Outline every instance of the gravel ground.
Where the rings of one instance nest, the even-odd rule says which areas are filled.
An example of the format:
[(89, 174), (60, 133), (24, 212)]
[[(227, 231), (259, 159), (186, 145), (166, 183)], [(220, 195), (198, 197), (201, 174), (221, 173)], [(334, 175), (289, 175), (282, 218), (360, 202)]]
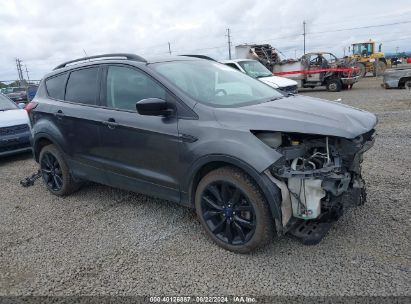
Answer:
[(290, 238), (275, 239), (268, 247), (249, 255), (233, 254), (218, 247), (207, 238), (193, 211), (168, 202), (95, 184), (84, 187), (77, 193), (67, 198), (58, 198), (48, 193), (40, 181), (30, 188), (20, 188), (19, 180), (36, 171), (36, 165), (29, 155), (15, 156), (0, 160), (0, 241), (0, 295), (119, 295), (245, 295), (411, 295), (410, 231), (411, 124), (411, 90), (387, 90), (380, 88), (381, 79), (368, 78), (363, 80), (350, 91), (331, 93), (320, 90), (306, 90), (302, 94), (333, 100), (341, 98), (343, 103), (377, 113), (379, 118), (378, 135), (374, 148), (365, 155), (364, 173), (368, 186), (368, 204), (347, 212), (318, 246), (305, 246)]

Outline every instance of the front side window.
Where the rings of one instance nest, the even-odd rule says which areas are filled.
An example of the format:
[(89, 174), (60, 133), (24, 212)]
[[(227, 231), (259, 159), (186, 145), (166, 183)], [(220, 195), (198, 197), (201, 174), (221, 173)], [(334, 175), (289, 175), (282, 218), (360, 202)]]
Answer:
[(65, 100), (74, 102), (79, 103), (91, 105), (96, 105), (97, 98), (99, 90), (98, 89), (98, 67), (92, 67), (94, 68), (89, 68), (77, 70), (71, 72), (67, 83), (66, 91)]
[(228, 66), (219, 63), (203, 60), (176, 61), (153, 64), (153, 69), (166, 78), (177, 87), (196, 101), (216, 107), (236, 107), (268, 101), (273, 99), (282, 98), (284, 95), (273, 88), (261, 82), (235, 70)]
[(231, 67), (237, 70), (240, 70), (238, 66), (236, 64), (232, 63), (225, 63), (226, 65)]
[(111, 108), (126, 110), (131, 111), (136, 111), (136, 102), (137, 102), (143, 99), (152, 98), (160, 98), (165, 100), (166, 96), (166, 90), (162, 87), (150, 77), (144, 73), (132, 68), (121, 66), (108, 66), (106, 95), (107, 106)]
[(245, 70), (248, 75), (255, 78), (266, 77), (272, 76), (272, 73), (263, 65), (260, 62), (256, 61), (241, 61), (237, 63)]
[(53, 77), (46, 80), (46, 87), (48, 94), (51, 98), (62, 100), (64, 99), (64, 90), (66, 75), (66, 73), (65, 73)]

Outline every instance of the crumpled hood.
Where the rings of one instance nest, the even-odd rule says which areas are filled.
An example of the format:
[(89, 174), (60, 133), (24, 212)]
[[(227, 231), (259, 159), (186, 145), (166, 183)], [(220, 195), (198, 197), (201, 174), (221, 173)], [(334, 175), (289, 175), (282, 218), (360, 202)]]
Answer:
[(215, 108), (215, 114), (219, 122), (226, 127), (236, 129), (275, 131), (291, 132), (309, 134), (316, 134), (349, 138), (354, 138), (373, 129), (377, 122), (377, 118), (374, 114), (345, 105), (334, 102), (298, 95), (290, 97), (254, 105), (237, 108)]
[(275, 88), (280, 88), (290, 86), (296, 86), (299, 84), (295, 81), (287, 78), (276, 76), (271, 76), (267, 77), (262, 77), (257, 79)]
[(22, 109), (14, 109), (12, 110), (0, 111), (0, 127), (5, 127), (23, 124), (29, 124), (29, 120), (28, 115), (26, 111)]

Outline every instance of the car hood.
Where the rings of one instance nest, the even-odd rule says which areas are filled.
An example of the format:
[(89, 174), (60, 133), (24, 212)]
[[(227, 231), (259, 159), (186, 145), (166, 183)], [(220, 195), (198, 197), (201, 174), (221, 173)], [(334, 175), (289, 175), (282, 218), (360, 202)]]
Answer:
[(268, 76), (270, 77), (265, 77), (257, 78), (261, 81), (269, 85), (275, 87), (273, 88), (292, 86), (297, 86), (297, 82), (293, 80), (287, 78), (276, 76)]
[(14, 109), (12, 110), (0, 111), (0, 127), (5, 127), (23, 124), (29, 124), (29, 119), (26, 111), (22, 109)]
[(348, 138), (354, 138), (373, 129), (377, 122), (377, 118), (374, 114), (345, 105), (334, 102), (298, 95), (273, 101), (247, 106), (236, 108), (215, 108), (215, 114), (218, 121), (226, 127), (238, 129), (291, 132), (309, 134), (315, 134)]

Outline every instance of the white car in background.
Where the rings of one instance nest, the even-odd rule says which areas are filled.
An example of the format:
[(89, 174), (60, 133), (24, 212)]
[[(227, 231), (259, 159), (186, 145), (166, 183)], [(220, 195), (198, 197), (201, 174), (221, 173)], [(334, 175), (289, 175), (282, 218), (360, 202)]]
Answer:
[(298, 93), (298, 84), (296, 81), (283, 77), (273, 76), (272, 72), (268, 70), (265, 66), (258, 61), (249, 59), (237, 59), (235, 60), (225, 60), (220, 62), (224, 64), (238, 70), (267, 84), (286, 93), (290, 93), (294, 94)]
[(23, 108), (25, 103), (16, 104), (6, 96), (0, 93), (0, 156), (4, 156), (24, 152), (31, 150), (31, 131), (29, 118), (27, 113)]

